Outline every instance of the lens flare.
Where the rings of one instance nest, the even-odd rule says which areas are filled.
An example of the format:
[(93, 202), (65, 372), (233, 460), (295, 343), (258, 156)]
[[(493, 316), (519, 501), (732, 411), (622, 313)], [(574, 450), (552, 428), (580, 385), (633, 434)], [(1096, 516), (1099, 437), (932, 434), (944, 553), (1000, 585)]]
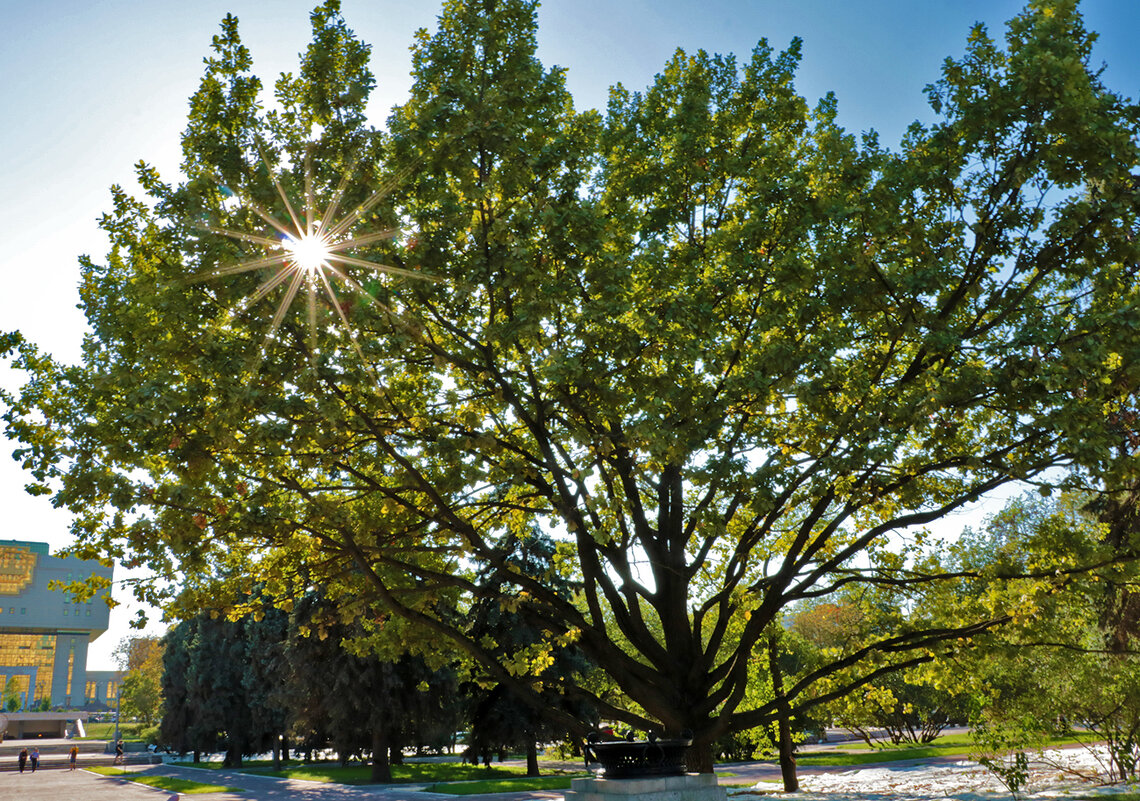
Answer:
[(380, 274), (427, 280), (438, 280), (426, 274), (350, 255), (355, 250), (398, 235), (398, 229), (359, 231), (356, 227), (364, 223), (367, 212), (377, 205), (412, 170), (406, 169), (395, 174), (352, 211), (337, 219), (341, 202), (348, 188), (351, 171), (344, 174), (322, 214), (317, 214), (311, 162), (307, 151), (305, 161), (305, 201), (302, 218), (298, 216), (279, 179), (262, 156), (289, 220), (285, 223), (253, 200), (251, 193), (220, 185), (223, 195), (232, 196), (240, 206), (248, 209), (278, 232), (274, 237), (209, 225), (197, 225), (200, 229), (263, 249), (264, 255), (204, 272), (195, 278), (199, 280), (258, 270), (268, 271), (268, 275), (254, 292), (234, 311), (243, 312), (284, 285), (283, 293), (258, 354), (258, 363), (296, 297), (304, 288), (307, 300), (310, 354), (316, 354), (317, 298), (323, 294), (348, 334), (359, 357), (367, 363), (334, 284), (367, 297), (392, 320), (399, 323), (399, 317), (370, 294), (349, 271), (350, 267), (364, 268)]
[(290, 236), (285, 237), (282, 242), (282, 246), (288, 255), (287, 260), (294, 266), (310, 274), (315, 273), (323, 267), (328, 267), (328, 261), (331, 255), (329, 244), (319, 233), (314, 235), (303, 235), (297, 238)]

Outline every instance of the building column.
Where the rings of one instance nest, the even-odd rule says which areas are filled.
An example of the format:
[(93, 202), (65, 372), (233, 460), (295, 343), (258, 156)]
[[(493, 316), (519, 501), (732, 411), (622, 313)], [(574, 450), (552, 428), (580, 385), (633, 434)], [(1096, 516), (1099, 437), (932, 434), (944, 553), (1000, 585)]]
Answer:
[[(83, 697), (85, 686), (85, 670), (87, 650), (87, 634), (75, 632), (61, 632), (56, 637), (55, 656), (52, 675), (51, 703), (53, 707), (78, 708), (83, 707)], [(68, 685), (70, 673), (70, 694)]]
[(71, 687), (70, 709), (82, 710), (86, 704), (87, 663), (90, 634), (85, 633), (76, 636), (74, 664)]

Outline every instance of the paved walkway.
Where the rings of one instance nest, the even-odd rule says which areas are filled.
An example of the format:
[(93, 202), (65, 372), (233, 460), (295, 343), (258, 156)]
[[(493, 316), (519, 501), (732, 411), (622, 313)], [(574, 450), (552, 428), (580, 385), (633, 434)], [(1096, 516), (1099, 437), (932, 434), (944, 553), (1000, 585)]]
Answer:
[[(221, 792), (185, 796), (181, 801), (292, 801), (455, 801), (456, 796), (425, 792), (419, 785), (405, 785), (356, 787), (318, 782), (253, 775), (234, 771), (191, 768), (168, 765), (153, 765), (127, 769), (141, 774), (170, 776), (198, 782), (240, 788), (241, 793)], [(109, 801), (120, 799), (124, 801), (165, 801), (171, 794), (127, 781), (98, 775), (81, 769), (74, 771), (56, 769), (43, 771), (8, 772), (0, 774), (0, 801)], [(545, 801), (562, 798), (562, 791), (536, 791), (479, 796), (496, 801)]]
[[(143, 786), (125, 782), (110, 780), (82, 770), (73, 771), (56, 769), (33, 772), (26, 770), (23, 774), (16, 771), (0, 773), (0, 798), (4, 801), (162, 801), (169, 796)], [(221, 798), (225, 796), (205, 796), (205, 798)]]

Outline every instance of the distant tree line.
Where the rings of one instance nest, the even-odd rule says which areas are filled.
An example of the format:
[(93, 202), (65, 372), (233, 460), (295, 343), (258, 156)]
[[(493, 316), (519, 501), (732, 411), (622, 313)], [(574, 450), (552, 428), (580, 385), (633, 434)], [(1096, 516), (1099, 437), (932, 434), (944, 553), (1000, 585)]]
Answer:
[[(204, 611), (180, 622), (166, 634), (163, 660), (161, 741), (181, 752), (225, 752), (225, 765), (236, 766), (248, 755), (272, 752), (276, 762), (282, 745), (311, 759), (314, 751), (332, 748), (343, 764), (354, 758), (370, 760), (374, 782), (391, 781), (391, 765), (400, 763), (406, 749), (441, 750), (455, 746), (456, 732), (464, 732), (469, 757), (489, 762), (492, 753), (525, 751), (530, 775), (538, 775), (538, 744), (567, 738), (539, 708), (527, 703), (509, 685), (482, 677), (456, 653), (441, 652), (434, 660), (409, 653), (376, 653), (372, 629), (385, 623), (383, 617), (365, 614), (347, 621), (343, 604), (333, 603), (314, 588), (302, 596), (289, 612), (259, 606), (257, 597), (250, 597), (251, 612), (236, 618)], [(465, 612), (474, 635), (496, 644), (506, 658), (526, 659), (526, 650), (538, 636), (511, 608), (506, 594), (503, 603), (483, 603)], [(551, 540), (538, 536), (512, 542), (512, 560), (520, 570), (537, 570), (553, 556)], [(544, 669), (551, 677), (588, 672), (592, 667), (571, 647)], [(580, 716), (588, 723), (595, 715), (589, 706), (557, 697), (553, 681), (545, 703)]]

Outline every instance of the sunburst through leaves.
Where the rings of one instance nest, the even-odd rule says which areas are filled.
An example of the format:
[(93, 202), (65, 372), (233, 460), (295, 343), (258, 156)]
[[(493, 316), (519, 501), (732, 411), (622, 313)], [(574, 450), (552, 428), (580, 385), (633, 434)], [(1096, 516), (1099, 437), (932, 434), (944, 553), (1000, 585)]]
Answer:
[(344, 305), (333, 285), (338, 283), (347, 290), (366, 296), (383, 311), (392, 313), (347, 271), (350, 266), (364, 268), (377, 273), (432, 281), (431, 276), (352, 255), (353, 251), (398, 235), (400, 230), (391, 228), (376, 231), (358, 230), (366, 216), (411, 170), (405, 169), (392, 176), (354, 209), (338, 217), (353, 171), (345, 173), (323, 212), (318, 213), (318, 205), (314, 190), (311, 160), (307, 152), (304, 167), (305, 195), (303, 208), (299, 214), (279, 179), (266, 162), (266, 167), (288, 218), (284, 221), (255, 201), (246, 193), (236, 192), (237, 200), (278, 233), (275, 237), (210, 225), (198, 225), (204, 230), (263, 248), (263, 255), (213, 269), (198, 276), (199, 280), (261, 270), (269, 273), (253, 293), (243, 301), (235, 311), (245, 311), (283, 286), (274, 315), (257, 355), (258, 364), (299, 294), (306, 298), (310, 353), (316, 353), (318, 300), (323, 295), (344, 327), (358, 356), (367, 364)]

